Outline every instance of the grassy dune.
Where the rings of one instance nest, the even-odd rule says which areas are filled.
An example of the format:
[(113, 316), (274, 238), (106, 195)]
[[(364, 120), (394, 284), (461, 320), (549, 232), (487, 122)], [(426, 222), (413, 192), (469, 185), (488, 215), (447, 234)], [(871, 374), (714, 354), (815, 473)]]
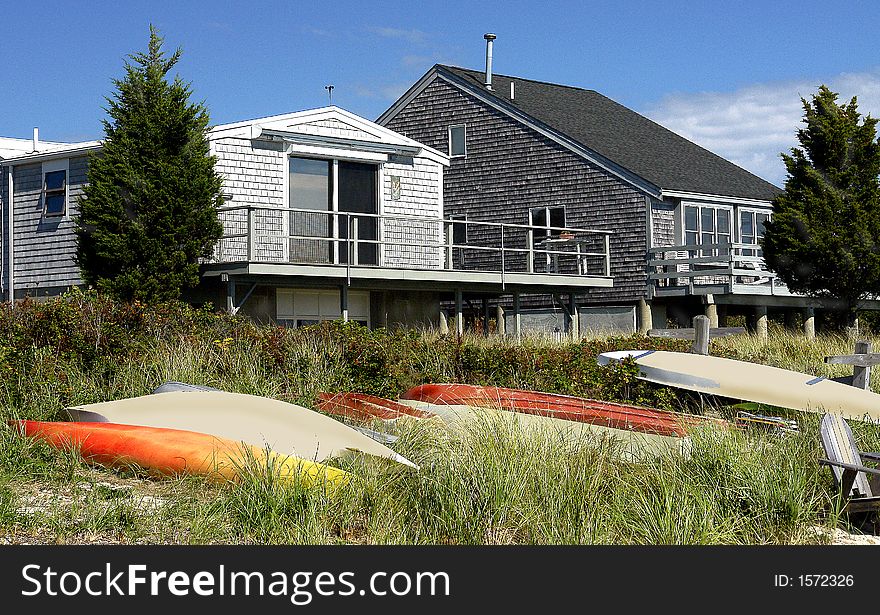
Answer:
[[(529, 432), (490, 415), (477, 414), (462, 430), (449, 431), (429, 421), (397, 424), (395, 450), (422, 465), (419, 473), (378, 459), (351, 456), (335, 462), (358, 478), (331, 499), (320, 490), (278, 482), (267, 468), (249, 467), (240, 483), (219, 484), (192, 477), (155, 480), (137, 469), (111, 470), (89, 466), (75, 456), (20, 437), (5, 423), (14, 418), (60, 420), (65, 406), (146, 394), (165, 380), (178, 380), (278, 398), (310, 407), (320, 391), (361, 390), (393, 397), (418, 382), (460, 381), (530, 388), (645, 403), (690, 412), (729, 415), (729, 411), (711, 399), (640, 383), (626, 370), (611, 373), (594, 367), (597, 352), (634, 346), (676, 348), (673, 342), (632, 337), (587, 339), (576, 344), (529, 338), (520, 342), (472, 337), (454, 341), (431, 332), (368, 332), (346, 324), (294, 332), (178, 306), (157, 312), (150, 308), (113, 306), (87, 296), (74, 296), (49, 306), (28, 305), (0, 314), (0, 490), (0, 541), (37, 543), (296, 544), (814, 544), (828, 540), (817, 528), (847, 527), (838, 513), (829, 471), (819, 466), (818, 415), (792, 412), (801, 430), (783, 435), (757, 431), (695, 430), (689, 455), (670, 454), (635, 463), (622, 459), (619, 442), (599, 438), (572, 443), (551, 432)], [(775, 329), (768, 340), (742, 336), (712, 340), (711, 353), (829, 376), (848, 373), (845, 367), (824, 365), (823, 356), (851, 352), (852, 339), (824, 335), (811, 342)], [(852, 423), (862, 449), (880, 451), (880, 430), (876, 425)]]

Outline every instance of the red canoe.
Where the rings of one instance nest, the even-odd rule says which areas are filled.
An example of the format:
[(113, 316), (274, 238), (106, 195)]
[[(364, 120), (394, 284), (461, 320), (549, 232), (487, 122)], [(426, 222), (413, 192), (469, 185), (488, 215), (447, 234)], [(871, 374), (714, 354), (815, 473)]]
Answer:
[(376, 419), (386, 421), (391, 421), (404, 417), (410, 417), (420, 419), (429, 418), (435, 416), (434, 414), (391, 400), (367, 394), (347, 392), (338, 394), (320, 393), (316, 405), (319, 410), (335, 415), (366, 422)]
[(684, 437), (688, 426), (711, 423), (725, 424), (715, 419), (666, 411), (657, 409), (556, 394), (498, 387), (453, 384), (426, 384), (413, 387), (401, 396), (405, 399), (441, 405), (463, 405), (512, 411), (624, 430), (676, 437)]
[(297, 476), (307, 485), (328, 482), (331, 486), (347, 481), (349, 475), (340, 469), (204, 433), (173, 429), (102, 422), (46, 422), (22, 420), (11, 422), (23, 435), (42, 439), (56, 448), (78, 450), (83, 458), (88, 461), (109, 467), (122, 467), (136, 465), (154, 473), (168, 475), (184, 473), (204, 475), (222, 479), (239, 479), (241, 469), (248, 466), (250, 461), (256, 461), (256, 467), (270, 467), (282, 478)]

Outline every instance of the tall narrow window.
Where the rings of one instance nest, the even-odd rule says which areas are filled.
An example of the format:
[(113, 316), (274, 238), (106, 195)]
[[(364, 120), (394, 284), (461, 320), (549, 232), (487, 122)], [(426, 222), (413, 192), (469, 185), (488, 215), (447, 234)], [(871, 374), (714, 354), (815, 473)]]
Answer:
[(331, 261), (333, 250), (332, 242), (327, 240), (333, 236), (333, 227), (331, 214), (327, 213), (332, 209), (331, 192), (331, 161), (295, 157), (291, 157), (289, 163), (289, 207), (297, 211), (290, 212), (289, 226), (291, 235), (316, 239), (290, 239), (290, 261), (297, 262), (326, 263)]
[(68, 190), (68, 160), (50, 161), (43, 164), (43, 210), (45, 216), (64, 216), (67, 212)]
[[(743, 244), (759, 245), (764, 233), (764, 224), (770, 218), (769, 213), (745, 210), (740, 210), (740, 239)], [(743, 256), (762, 256), (762, 251), (759, 247), (753, 250), (749, 249), (743, 249)]]
[[(349, 239), (349, 229), (354, 229), (357, 225), (357, 264), (366, 265), (378, 265), (378, 221), (376, 216), (378, 212), (378, 193), (377, 189), (378, 169), (377, 165), (343, 161), (338, 162), (338, 184), (336, 188), (338, 195), (338, 211), (353, 214), (367, 214), (359, 215), (340, 216), (339, 237), (343, 239)], [(349, 254), (344, 248), (348, 245), (343, 242), (340, 246), (340, 262), (348, 262)], [(352, 260), (356, 257), (352, 254)], [(353, 245), (349, 248), (354, 249)]]
[(466, 125), (462, 124), (463, 125), (454, 125), (449, 127), (449, 132), (448, 136), (449, 144), (449, 155), (452, 157), (466, 157)]

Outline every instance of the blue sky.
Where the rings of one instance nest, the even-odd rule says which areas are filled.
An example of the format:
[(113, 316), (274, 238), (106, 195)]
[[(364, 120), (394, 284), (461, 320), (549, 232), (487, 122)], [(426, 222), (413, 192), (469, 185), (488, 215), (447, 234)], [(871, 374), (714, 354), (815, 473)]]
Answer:
[(0, 102), (0, 135), (29, 138), (36, 125), (43, 139), (69, 141), (101, 138), (105, 98), (113, 93), (112, 78), (121, 77), (125, 55), (145, 49), (151, 22), (159, 28), (169, 51), (181, 46), (183, 54), (175, 72), (192, 84), (195, 99), (206, 102), (215, 124), (327, 105), (326, 85), (333, 84), (333, 103), (373, 120), (436, 62), (481, 69), (485, 61), (484, 32), (495, 32), (493, 68), (498, 73), (594, 89), (780, 185), (785, 175), (778, 153), (791, 147), (801, 114), (800, 96), (808, 97), (824, 82), (846, 99), (857, 95), (862, 111), (880, 117), (880, 57), (877, 53), (880, 16), (875, 2), (764, 1), (566, 2), (424, 2), (176, 1), (59, 2), (46, 0), (4, 4), (0, 42), (5, 87)]

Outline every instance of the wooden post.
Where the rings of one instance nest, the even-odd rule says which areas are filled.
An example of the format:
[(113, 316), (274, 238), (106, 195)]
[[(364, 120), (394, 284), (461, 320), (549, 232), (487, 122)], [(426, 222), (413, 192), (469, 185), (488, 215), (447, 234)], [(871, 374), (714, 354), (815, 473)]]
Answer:
[(815, 331), (815, 310), (811, 307), (804, 308), (804, 316), (803, 314), (804, 321), (803, 325), (805, 337), (810, 340), (815, 339), (816, 334)]
[(513, 299), (514, 321), (514, 331), (517, 341), (521, 341), (521, 325), (520, 302), (520, 293), (518, 292), (514, 292)]
[(756, 333), (759, 338), (766, 339), (768, 336), (768, 310), (766, 306), (756, 306), (755, 310), (756, 322)]
[[(871, 366), (859, 366), (857, 365), (853, 367), (853, 375), (852, 386), (867, 390), (869, 390)], [(855, 354), (867, 354), (871, 352), (871, 342), (862, 340), (856, 342), (855, 347)]]
[(709, 338), (710, 322), (708, 317), (704, 315), (698, 315), (693, 318), (694, 332), (694, 343), (692, 347), (691, 352), (696, 354), (709, 355)]
[(580, 336), (579, 327), (579, 316), (574, 293), (569, 294), (570, 333), (574, 340), (578, 340)]
[(642, 334), (647, 335), (649, 331), (653, 328), (653, 320), (650, 303), (646, 302), (644, 298), (640, 298), (638, 304), (639, 328), (639, 332)]
[(505, 311), (503, 307), (499, 304), (496, 309), (496, 334), (502, 336), (506, 334)]
[(709, 326), (712, 327), (718, 328), (718, 307), (715, 303), (715, 298), (711, 295), (706, 295), (706, 316), (709, 320)]
[(463, 312), (463, 304), (462, 289), (455, 289), (455, 316), (456, 334), (458, 337), (462, 336), (464, 331)]
[(856, 342), (855, 347), (855, 354), (849, 355), (843, 355), (825, 356), (824, 361), (828, 364), (841, 364), (853, 366), (853, 375), (850, 377), (844, 377), (834, 378), (834, 380), (846, 383), (862, 389), (868, 390), (870, 385), (870, 368), (874, 365), (880, 364), (880, 353), (871, 353), (871, 343), (867, 341), (861, 340)]
[(340, 287), (340, 299), (341, 317), (343, 321), (347, 323), (349, 320), (349, 305), (348, 286), (344, 285)]

